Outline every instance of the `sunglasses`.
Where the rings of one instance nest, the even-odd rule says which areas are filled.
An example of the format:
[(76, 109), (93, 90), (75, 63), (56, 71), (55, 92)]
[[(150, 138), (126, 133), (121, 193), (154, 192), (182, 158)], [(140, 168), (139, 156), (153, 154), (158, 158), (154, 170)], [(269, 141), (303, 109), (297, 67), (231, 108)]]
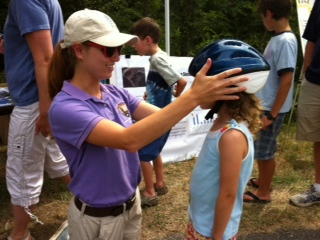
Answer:
[(119, 55), (120, 55), (122, 51), (123, 45), (115, 47), (110, 47), (102, 46), (98, 44), (91, 42), (87, 42), (89, 43), (85, 43), (85, 45), (90, 46), (97, 48), (102, 49), (105, 56), (106, 57), (110, 58), (114, 55), (115, 51), (117, 51)]

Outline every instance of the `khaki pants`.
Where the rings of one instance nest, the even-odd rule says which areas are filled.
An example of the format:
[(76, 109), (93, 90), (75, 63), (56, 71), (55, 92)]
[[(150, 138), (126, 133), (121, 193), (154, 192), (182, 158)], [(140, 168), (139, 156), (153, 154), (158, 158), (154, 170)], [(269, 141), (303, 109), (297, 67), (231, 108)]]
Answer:
[(140, 194), (137, 189), (136, 195), (136, 199), (134, 205), (131, 209), (116, 217), (110, 216), (101, 218), (88, 216), (81, 213), (75, 205), (74, 203), (74, 199), (72, 199), (69, 208), (68, 222), (69, 228), (69, 234), (70, 240), (140, 240), (141, 227), (142, 215), (141, 207)]
[(299, 97), (297, 113), (298, 113), (297, 118), (297, 122), (296, 139), (300, 141), (319, 142), (320, 140), (320, 85), (313, 84), (304, 79), (301, 85), (300, 95)]

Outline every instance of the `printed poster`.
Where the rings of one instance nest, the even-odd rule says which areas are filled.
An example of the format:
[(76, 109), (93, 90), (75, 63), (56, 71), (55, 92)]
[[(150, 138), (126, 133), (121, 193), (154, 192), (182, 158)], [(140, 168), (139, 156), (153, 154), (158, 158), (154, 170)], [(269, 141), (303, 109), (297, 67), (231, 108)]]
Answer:
[[(209, 110), (203, 110), (198, 107), (192, 112), (173, 127), (171, 131), (167, 142), (161, 154), (164, 162), (172, 162), (185, 160), (193, 157), (197, 157), (199, 153), (206, 135), (212, 125), (212, 120), (205, 120), (204, 117)], [(135, 55), (127, 56), (120, 56), (120, 61), (116, 63), (115, 70), (109, 83), (125, 88), (131, 93), (141, 99), (142, 99), (145, 91), (145, 84), (149, 68), (149, 56), (139, 56)], [(188, 68), (192, 58), (190, 57), (170, 57), (170, 62), (173, 68), (174, 68), (184, 76), (188, 81), (185, 91), (190, 87), (194, 79), (188, 72)], [(176, 100), (173, 96), (172, 101)]]

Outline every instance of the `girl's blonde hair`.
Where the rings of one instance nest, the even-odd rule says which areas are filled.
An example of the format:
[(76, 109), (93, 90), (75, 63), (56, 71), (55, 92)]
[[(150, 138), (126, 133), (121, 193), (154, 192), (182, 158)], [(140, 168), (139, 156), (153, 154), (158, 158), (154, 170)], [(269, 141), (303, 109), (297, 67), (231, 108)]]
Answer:
[(260, 99), (253, 94), (249, 94), (244, 92), (239, 92), (241, 93), (237, 93), (240, 99), (235, 101), (225, 101), (225, 105), (229, 114), (230, 114), (232, 118), (236, 120), (238, 122), (243, 121), (247, 121), (248, 125), (248, 127), (251, 132), (255, 137), (256, 138), (261, 128), (262, 124), (261, 120), (261, 116), (263, 109), (261, 105)]

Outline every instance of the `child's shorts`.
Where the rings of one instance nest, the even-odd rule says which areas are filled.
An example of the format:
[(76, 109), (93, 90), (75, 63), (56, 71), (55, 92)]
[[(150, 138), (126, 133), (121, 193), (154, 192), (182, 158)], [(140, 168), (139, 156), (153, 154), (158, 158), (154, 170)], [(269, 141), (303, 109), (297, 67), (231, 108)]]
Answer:
[(69, 174), (69, 169), (65, 158), (60, 151), (54, 139), (50, 139), (50, 137), (45, 137), (40, 133), (35, 136), (35, 126), (39, 113), (38, 102), (30, 105), (22, 107), (15, 107), (11, 115), (10, 120), (8, 143), (8, 148), (6, 172), (7, 187), (11, 197), (11, 204), (24, 207), (28, 207), (39, 202), (39, 197), (42, 188), (44, 173), (45, 170), (50, 178), (55, 178), (65, 176)]
[(254, 156), (256, 160), (269, 160), (273, 158), (274, 158), (277, 148), (277, 141), (276, 141), (278, 134), (279, 134), (283, 124), (286, 114), (287, 113), (279, 113), (277, 117), (269, 127), (265, 130), (261, 130), (259, 133), (258, 138), (254, 143), (254, 148), (255, 156)]
[(139, 152), (138, 150), (140, 162), (141, 161), (147, 162), (152, 161), (157, 158), (160, 154), (169, 136), (170, 132), (171, 131), (169, 131), (154, 141), (139, 150)]

